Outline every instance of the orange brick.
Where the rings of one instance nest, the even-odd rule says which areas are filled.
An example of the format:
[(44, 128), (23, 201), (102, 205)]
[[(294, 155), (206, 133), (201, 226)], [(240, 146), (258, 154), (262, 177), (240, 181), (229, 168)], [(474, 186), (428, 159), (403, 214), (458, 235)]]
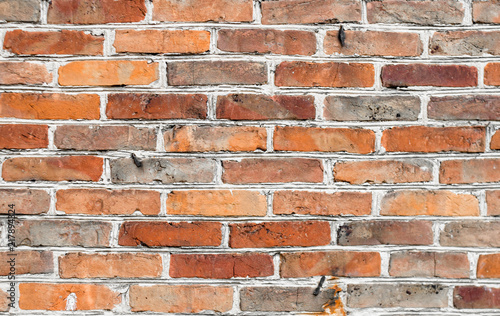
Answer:
[(500, 63), (489, 63), (485, 66), (484, 73), (484, 83), (487, 85), (497, 86), (500, 85)]
[(0, 189), (0, 214), (8, 214), (9, 209), (8, 205), (15, 201), (16, 214), (40, 214), (48, 212), (50, 207), (50, 197), (48, 192), (44, 190), (28, 189)]
[(445, 278), (469, 278), (470, 274), (469, 269), (470, 271), (469, 261), (466, 253), (449, 253), (427, 252), (415, 252), (398, 252), (391, 254), (389, 273), (391, 276), (400, 277), (425, 277), (430, 278), (434, 277)]
[(180, 22), (207, 22), (211, 21), (218, 22), (249, 22), (253, 20), (253, 4), (252, 0), (212, 0), (209, 2), (202, 0), (189, 0), (185, 1), (167, 0), (157, 0), (154, 5), (153, 20), (159, 21)]
[(440, 183), (450, 184), (457, 183), (483, 183), (500, 181), (500, 159), (475, 159), (471, 160), (449, 160), (441, 162), (440, 171)]
[(48, 125), (9, 124), (2, 124), (0, 127), (0, 148), (5, 149), (24, 149), (47, 148), (48, 144)]
[(480, 23), (487, 23), (500, 24), (500, 4), (495, 0), (487, 0), (485, 1), (472, 1), (473, 9), (473, 21)]
[(500, 190), (489, 190), (485, 192), (487, 193), (486, 194), (487, 212), (488, 216), (495, 216), (500, 215)]
[(51, 83), (52, 81), (52, 74), (49, 73), (45, 65), (33, 63), (25, 62), (0, 62), (0, 84), (5, 85), (14, 85), (19, 84), (23, 85)]
[(494, 254), (488, 254), (480, 255), (479, 257), (477, 269), (477, 278), (500, 278), (500, 253), (496, 253)]

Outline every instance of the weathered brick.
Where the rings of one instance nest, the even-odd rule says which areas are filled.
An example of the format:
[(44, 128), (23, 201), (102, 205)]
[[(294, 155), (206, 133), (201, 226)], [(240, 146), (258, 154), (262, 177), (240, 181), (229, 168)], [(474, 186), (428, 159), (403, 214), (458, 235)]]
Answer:
[(177, 223), (169, 222), (144, 222), (126, 222), (122, 224), (119, 233), (118, 244), (122, 246), (136, 246), (143, 245), (147, 247), (189, 247), (216, 246), (220, 246), (222, 238), (221, 228), (222, 224), (215, 222), (181, 222)]
[(35, 180), (40, 181), (99, 181), (103, 171), (103, 158), (91, 156), (67, 156), (63, 157), (19, 157), (7, 159), (3, 164), (2, 169), (2, 176), (5, 181), (31, 181)]
[(440, 235), (440, 242), (441, 246), (472, 247), (500, 247), (500, 241), (498, 237), (498, 232), (500, 229), (500, 222), (472, 221), (461, 221), (457, 222), (451, 222), (446, 224)]
[(123, 1), (107, 0), (52, 0), (49, 5), (48, 12), (48, 24), (94, 24), (119, 23), (138, 22), (144, 20), (146, 12), (145, 0), (127, 0)]
[(161, 209), (160, 202), (160, 193), (156, 191), (144, 190), (118, 190), (96, 189), (68, 189), (64, 190), (58, 190), (56, 196), (57, 201), (56, 205), (56, 209), (67, 214), (109, 215), (131, 215), (138, 210), (144, 215), (158, 215)]
[(314, 159), (292, 158), (287, 158), (283, 159), (243, 159), (240, 161), (223, 161), (223, 172), (222, 179), (224, 183), (244, 184), (247, 183), (275, 183), (298, 182), (312, 182), (317, 183), (323, 181), (323, 168), (320, 160)]
[(432, 165), (429, 161), (413, 159), (404, 161), (390, 160), (349, 161), (344, 161), (336, 162), (334, 166), (334, 177), (335, 181), (343, 181), (351, 184), (374, 183), (397, 183), (420, 182), (427, 182), (432, 180)]
[[(9, 304), (15, 302), (15, 298), (13, 298), (11, 299), (10, 295), (6, 292), (2, 290), (0, 290), (0, 311), (5, 312), (9, 311), (10, 309), (10, 308)], [(12, 293), (11, 291), (10, 293)]]
[(197, 152), (220, 151), (247, 151), (266, 150), (267, 133), (265, 127), (239, 126), (198, 126), (193, 125), (189, 126), (174, 126), (167, 129), (163, 134), (165, 146), (167, 152)]
[(295, 312), (299, 311), (308, 312), (323, 312), (322, 306), (327, 302), (335, 300), (337, 292), (335, 289), (325, 289), (316, 296), (312, 295), (315, 289), (307, 287), (295, 287), (269, 286), (267, 287), (245, 287), (240, 292), (240, 307), (242, 311), (284, 312)]
[(439, 216), (479, 216), (480, 212), (478, 198), (470, 194), (458, 194), (450, 191), (410, 190), (399, 190), (386, 194), (381, 201), (381, 207), (380, 214), (392, 216), (416, 216), (420, 215)]
[(289, 126), (281, 127), (275, 127), (274, 140), (274, 149), (278, 151), (300, 151), (343, 152), (367, 154), (373, 152), (375, 147), (375, 134), (372, 130), (364, 129), (330, 128), (298, 127)]
[(111, 175), (112, 182), (117, 183), (153, 183), (156, 181), (162, 183), (179, 183), (186, 182), (209, 183), (213, 182), (215, 171), (215, 163), (213, 160), (190, 158), (147, 158), (143, 159), (137, 158), (141, 161), (141, 166), (137, 166), (132, 158), (122, 158), (118, 159), (114, 159), (110, 161)]
[(96, 150), (144, 150), (154, 151), (156, 148), (156, 131), (151, 128), (142, 128), (131, 126), (107, 126), (91, 125), (87, 126), (79, 125), (66, 125), (62, 126), (58, 126), (55, 132), (54, 141), (55, 146), (60, 149), (83, 150), (89, 151)]
[(500, 159), (475, 159), (471, 160), (449, 160), (441, 162), (440, 171), (440, 183), (450, 184), (465, 183), (483, 183), (500, 181)]
[(423, 277), (430, 278), (434, 277), (443, 278), (469, 278), (470, 273), (469, 272), (470, 267), (468, 258), (466, 253), (450, 253), (428, 252), (422, 252), (412, 251), (410, 252), (396, 252), (391, 254), (389, 268), (389, 275), (397, 277)]
[(2, 124), (0, 127), (0, 148), (5, 149), (24, 149), (47, 148), (48, 144), (48, 126), (46, 125), (11, 124)]
[(167, 71), (168, 85), (178, 86), (199, 85), (218, 85), (223, 84), (242, 85), (246, 84), (250, 85), (263, 84), (267, 83), (267, 68), (266, 64), (261, 62), (239, 61), (186, 61), (182, 62), (169, 62)]
[(150, 311), (164, 313), (198, 313), (204, 311), (211, 311), (217, 313), (227, 312), (232, 309), (233, 293), (233, 288), (228, 286), (189, 285), (156, 285), (148, 286), (132, 285), (130, 288), (130, 304), (132, 312)]
[(6, 33), (4, 41), (4, 49), (19, 55), (48, 55), (53, 54), (62, 55), (103, 55), (103, 49), (104, 37), (88, 34), (83, 31), (66, 30), (41, 32), (32, 32), (20, 30), (13, 30)]
[(354, 308), (390, 308), (394, 307), (413, 308), (443, 308), (448, 306), (448, 290), (445, 286), (434, 284), (406, 284), (349, 284), (347, 288), (347, 306)]
[(278, 95), (273, 96), (249, 94), (232, 94), (224, 96), (218, 96), (216, 114), (218, 119), (241, 120), (300, 120), (315, 119), (314, 97), (310, 96), (300, 96)]
[(484, 83), (487, 85), (499, 86), (500, 84), (500, 63), (489, 63), (485, 66), (484, 71)]
[(468, 87), (477, 86), (478, 82), (478, 77), (477, 68), (473, 66), (457, 65), (413, 64), (400, 64), (396, 65), (383, 65), (381, 77), (383, 86), (388, 87), (426, 86), (447, 87)]
[(491, 138), (490, 144), (490, 148), (496, 150), (500, 149), (500, 132), (497, 130), (493, 135)]
[(369, 23), (407, 23), (423, 25), (458, 24), (462, 23), (464, 16), (464, 4), (456, 0), (440, 0), (436, 1), (430, 0), (421, 1), (415, 0), (384, 0), (382, 1), (373, 1), (367, 3), (367, 17)]
[(253, 4), (252, 0), (213, 0), (209, 2), (202, 0), (189, 0), (185, 1), (167, 0), (159, 0), (155, 2), (153, 14), (153, 20), (159, 21), (180, 22), (207, 22), (211, 21), (218, 22), (249, 22), (253, 20)]
[(292, 246), (305, 247), (327, 245), (330, 243), (330, 226), (328, 222), (320, 221), (290, 221), (286, 222), (245, 223), (230, 224), (230, 236), (229, 245), (233, 248), (251, 248), (274, 247), (281, 247)]
[[(0, 267), (0, 275), (5, 276), (9, 275), (11, 267), (15, 268), (15, 274), (41, 274), (52, 273), (54, 272), (53, 261), (53, 257), (52, 252), (46, 251), (17, 251), (14, 253), (10, 252), (0, 252), (0, 260), (4, 263)], [(12, 267), (9, 263), (13, 257), (15, 261)], [(11, 256), (15, 253), (15, 257)]]
[(488, 190), (486, 192), (487, 212), (488, 216), (499, 216), (500, 214), (500, 190)]
[(68, 297), (73, 293), (72, 297), (76, 297), (76, 310), (111, 310), (121, 302), (121, 294), (112, 290), (107, 285), (81, 284), (77, 284), (59, 283), (55, 284), (41, 283), (21, 283), (19, 286), (19, 308), (23, 310), (39, 310), (62, 311), (66, 311)]
[(125, 253), (89, 254), (81, 253), (69, 253), (59, 257), (59, 274), (60, 278), (127, 278), (160, 277), (163, 268), (160, 254), (140, 253)]
[(495, 288), (483, 286), (455, 286), (453, 293), (453, 304), (455, 308), (462, 309), (496, 309), (500, 308), (500, 288)]
[(484, 152), (485, 148), (485, 137), (486, 133), (485, 128), (480, 126), (466, 127), (438, 127), (416, 126), (410, 126), (406, 127), (394, 127), (383, 131), (382, 140), (382, 145), (388, 152), (437, 152), (448, 151), (471, 152)]
[(423, 51), (423, 46), (418, 33), (399, 32), (369, 31), (345, 30), (345, 42), (343, 46), (339, 40), (339, 31), (327, 31), (324, 43), (324, 50), (326, 54), (358, 55), (379, 56), (420, 56)]
[(483, 0), (479, 1), (477, 0), (472, 1), (473, 8), (472, 6), (473, 21), (477, 23), (492, 23), (496, 24), (500, 23), (500, 4), (495, 0)]
[(458, 56), (462, 55), (481, 56), (484, 54), (496, 55), (500, 55), (500, 32), (496, 31), (491, 32), (477, 31), (446, 31), (442, 32), (435, 32), (430, 40), (429, 47), (431, 55), (437, 55)]
[(496, 253), (494, 254), (488, 254), (480, 255), (479, 257), (477, 269), (477, 278), (500, 278), (500, 253)]
[(29, 215), (47, 213), (50, 207), (50, 197), (48, 192), (43, 190), (29, 189), (0, 189), (0, 214), (7, 214), (9, 209), (8, 205), (14, 202), (16, 214), (24, 214)]
[(133, 85), (148, 85), (158, 80), (158, 63), (148, 63), (147, 61), (133, 60), (87, 60), (85, 61), (74, 61), (59, 67), (59, 84), (63, 86), (110, 86)]
[(113, 119), (142, 119), (147, 120), (170, 119), (202, 119), (206, 118), (207, 112), (207, 96), (202, 94), (136, 94), (121, 93), (117, 94), (110, 94), (108, 97), (108, 102), (106, 110), (106, 117)]
[(23, 62), (0, 62), (0, 85), (15, 85), (19, 84), (23, 85), (51, 83), (52, 79), (52, 74), (49, 73), (45, 65), (35, 63)]
[(167, 214), (178, 215), (215, 216), (265, 216), (267, 211), (267, 205), (266, 196), (256, 191), (232, 190), (190, 190), (188, 191), (174, 191), (168, 194), (167, 201)]
[(115, 36), (114, 46), (117, 53), (153, 53), (164, 54), (168, 53), (197, 54), (203, 53), (209, 51), (210, 47), (210, 32), (206, 31), (192, 30), (117, 30)]
[(325, 105), (323, 115), (326, 120), (341, 121), (398, 121), (403, 120), (416, 121), (420, 112), (420, 101), (419, 97), (409, 96), (327, 96), (325, 100)]
[(40, 20), (41, 2), (38, 0), (25, 0), (21, 1), (17, 0), (0, 0), (0, 20), (4, 20), (8, 22), (39, 22)]
[(372, 87), (374, 83), (375, 72), (373, 64), (359, 63), (339, 63), (333, 62), (319, 63), (296, 61), (286, 61), (279, 64), (276, 69), (275, 84), (279, 86), (314, 87)]
[(433, 243), (432, 223), (428, 221), (375, 221), (371, 221), (353, 222), (345, 224), (339, 227), (337, 244), (345, 246), (366, 245), (383, 245), (387, 244), (400, 245), (429, 245)]
[(247, 254), (172, 254), (170, 258), (170, 276), (176, 278), (183, 278), (181, 277), (194, 278), (227, 279), (235, 277), (264, 277), (273, 275), (274, 271), (273, 260), (271, 256), (267, 254), (255, 253), (249, 253)]
[(469, 96), (465, 95), (461, 95), (457, 96), (452, 96), (436, 97), (432, 96), (428, 104), (427, 114), (429, 118), (441, 120), (500, 120), (500, 97), (493, 95), (473, 95)]
[(289, 0), (267, 1), (261, 2), (262, 12), (262, 24), (302, 24), (325, 23), (350, 22), (361, 22), (361, 5), (360, 1), (354, 0)]
[(86, 221), (64, 220), (23, 220), (16, 227), (16, 245), (24, 245), (32, 247), (43, 246), (66, 247), (70, 246), (93, 247), (108, 247), (112, 227), (111, 223), (100, 221)]
[(100, 103), (99, 96), (94, 94), (82, 94), (74, 95), (55, 93), (0, 93), (0, 117), (10, 117), (24, 119), (48, 119), (52, 120), (59, 119), (99, 119), (100, 115), (99, 109)]
[(316, 276), (325, 275), (330, 275), (336, 277), (375, 277), (380, 275), (381, 269), (381, 258), (379, 253), (375, 252), (361, 252), (339, 251), (330, 251), (328, 252), (307, 252), (285, 253), (281, 253), (280, 276), (283, 278), (295, 278)]
[(222, 51), (235, 52), (244, 52), (251, 53), (291, 55), (313, 55), (316, 51), (316, 38), (314, 32), (304, 31), (289, 30), (255, 29), (220, 29), (218, 33), (217, 47)]
[(274, 193), (273, 204), (274, 214), (326, 215), (356, 215), (354, 216), (369, 215), (371, 212), (372, 197), (371, 193), (346, 191), (329, 193), (325, 192), (303, 191), (277, 191)]

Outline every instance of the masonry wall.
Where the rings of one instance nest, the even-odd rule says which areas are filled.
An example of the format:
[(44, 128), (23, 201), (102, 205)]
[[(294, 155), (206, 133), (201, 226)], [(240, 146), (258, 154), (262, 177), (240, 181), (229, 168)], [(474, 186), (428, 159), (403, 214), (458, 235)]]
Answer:
[(327, 315), (500, 315), (500, 130), (500, 1), (439, 0), (433, 1), (285, 0), (0, 0), (0, 146), (1, 178), (0, 311), (18, 315), (125, 315), (188, 314), (259, 315), (318, 314)]

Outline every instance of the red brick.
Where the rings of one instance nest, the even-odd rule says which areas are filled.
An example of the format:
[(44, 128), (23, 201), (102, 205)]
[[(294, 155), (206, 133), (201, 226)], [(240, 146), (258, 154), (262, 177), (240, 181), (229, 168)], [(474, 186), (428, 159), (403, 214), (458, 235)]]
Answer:
[(127, 253), (87, 254), (81, 253), (69, 253), (59, 257), (59, 274), (60, 278), (131, 278), (160, 277), (163, 268), (160, 254), (132, 253)]
[(248, 248), (281, 247), (292, 246), (301, 247), (320, 246), (327, 245), (331, 242), (330, 233), (330, 226), (328, 222), (318, 221), (290, 221), (286, 222), (243, 223), (234, 224), (230, 224), (230, 236), (229, 245), (233, 248)]
[(4, 20), (8, 22), (39, 22), (40, 20), (41, 2), (38, 0), (25, 0), (21, 1), (17, 0), (4, 0), (0, 2), (0, 20)]
[(121, 1), (109, 0), (51, 0), (48, 10), (48, 24), (94, 24), (119, 23), (138, 22), (144, 20), (146, 12), (145, 0), (125, 0)]
[(0, 290), (0, 311), (6, 312), (10, 310), (10, 308), (9, 304), (11, 303), (15, 303), (15, 299), (13, 296), (11, 299), (10, 294), (2, 290)]
[(285, 253), (281, 253), (280, 276), (283, 278), (295, 278), (316, 276), (325, 275), (330, 275), (336, 277), (375, 277), (380, 275), (381, 269), (381, 258), (379, 253), (375, 252), (361, 252), (339, 251), (330, 251), (328, 252), (307, 252)]
[(285, 214), (318, 215), (331, 215), (335, 216), (342, 215), (356, 215), (354, 216), (369, 215), (371, 212), (372, 197), (371, 193), (357, 192), (349, 192), (351, 191), (329, 193), (325, 192), (303, 191), (277, 191), (274, 193), (273, 204), (274, 214), (284, 215)]
[(218, 216), (265, 216), (267, 211), (267, 205), (266, 196), (256, 191), (230, 190), (190, 190), (188, 191), (174, 191), (168, 194), (167, 201), (167, 214), (176, 215)]
[(500, 32), (496, 31), (491, 32), (477, 31), (445, 31), (443, 32), (435, 32), (430, 40), (429, 46), (431, 55), (462, 56), (460, 55), (482, 56), (483, 54), (500, 55)]
[(345, 41), (344, 46), (339, 42), (339, 31), (327, 31), (324, 43), (324, 50), (326, 54), (358, 55), (379, 56), (420, 56), (423, 51), (423, 46), (418, 33), (391, 32), (358, 30), (345, 30)]
[(221, 51), (236, 52), (244, 52), (251, 53), (291, 55), (313, 55), (316, 51), (316, 38), (314, 32), (290, 30), (254, 29), (222, 29), (218, 31), (218, 39), (217, 46)]
[(46, 125), (11, 124), (2, 124), (0, 127), (0, 148), (5, 149), (24, 149), (47, 148), (48, 144), (48, 126)]
[(334, 170), (334, 177), (335, 181), (343, 181), (351, 184), (376, 183), (398, 183), (421, 182), (427, 182), (432, 180), (432, 164), (423, 160), (408, 160), (404, 161), (388, 160), (371, 160), (367, 161), (342, 161), (335, 163)]
[(87, 60), (85, 61), (74, 61), (59, 67), (59, 84), (63, 86), (105, 86), (138, 85), (148, 85), (158, 80), (158, 63), (149, 63), (146, 61), (135, 60), (131, 61), (123, 60)]
[(221, 230), (222, 224), (214, 222), (181, 222), (177, 223), (169, 222), (126, 222), (122, 224), (119, 233), (118, 244), (121, 246), (136, 246), (143, 245), (149, 247), (189, 247), (216, 246), (220, 246), (222, 238)]
[(174, 86), (203, 85), (218, 85), (222, 84), (241, 85), (258, 85), (267, 83), (267, 68), (266, 64), (261, 62), (239, 61), (185, 61), (183, 62), (169, 62), (167, 72), (168, 84)]
[(137, 211), (144, 215), (158, 215), (161, 209), (160, 202), (160, 193), (156, 191), (144, 190), (118, 190), (96, 189), (67, 189), (65, 190), (58, 190), (56, 196), (57, 201), (56, 205), (56, 209), (67, 214), (109, 215), (131, 215)]
[(493, 95), (460, 95), (458, 96), (431, 97), (428, 106), (427, 113), (429, 118), (441, 120), (500, 120), (500, 97)]
[(59, 119), (99, 119), (100, 115), (99, 109), (100, 105), (99, 96), (94, 94), (85, 94), (73, 95), (54, 93), (0, 93), (0, 117), (10, 117), (24, 119), (48, 119), (52, 120)]
[(110, 94), (108, 97), (108, 102), (106, 110), (106, 117), (113, 119), (142, 119), (147, 120), (170, 119), (202, 119), (206, 118), (207, 108), (207, 96), (202, 94), (136, 94), (121, 93), (117, 94)]
[(103, 55), (103, 50), (104, 36), (94, 36), (81, 31), (66, 30), (41, 32), (32, 32), (20, 30), (14, 30), (6, 33), (4, 41), (4, 49), (19, 55), (49, 55), (53, 54), (64, 55)]
[(33, 63), (25, 62), (0, 62), (0, 84), (5, 85), (13, 85), (22, 84), (20, 85), (39, 84), (50, 83), (52, 80), (52, 74), (49, 73), (45, 65)]
[(464, 4), (455, 0), (440, 0), (436, 1), (430, 0), (421, 1), (415, 0), (385, 0), (381, 1), (367, 2), (367, 17), (369, 23), (407, 23), (423, 25), (458, 24), (462, 23), (464, 16)]
[(332, 62), (324, 63), (320, 63), (293, 61), (286, 61), (279, 64), (276, 69), (275, 85), (280, 86), (309, 87), (372, 87), (374, 83), (375, 72), (373, 64), (357, 63), (338, 63)]
[(462, 309), (496, 309), (500, 308), (500, 288), (495, 288), (483, 286), (455, 286), (453, 293), (453, 304), (455, 308)]
[(494, 135), (491, 138), (490, 144), (490, 148), (496, 150), (500, 149), (500, 132), (498, 131), (496, 131)]
[(458, 194), (450, 191), (410, 190), (399, 190), (386, 194), (381, 201), (381, 207), (380, 214), (392, 216), (416, 216), (420, 215), (439, 216), (480, 216), (479, 203), (478, 198), (470, 194)]
[(39, 283), (21, 283), (19, 286), (19, 308), (23, 310), (38, 310), (65, 311), (68, 297), (73, 293), (76, 298), (76, 310), (111, 310), (121, 302), (121, 295), (104, 285), (84, 284), (75, 284), (59, 283), (55, 284)]
[(55, 132), (54, 141), (55, 146), (60, 149), (65, 149), (93, 151), (94, 150), (135, 150), (156, 151), (156, 131), (151, 128), (140, 128), (132, 126), (106, 126), (92, 125), (88, 126), (78, 125), (65, 125), (63, 126), (58, 126)]
[(350, 22), (361, 22), (361, 2), (354, 0), (289, 0), (267, 1), (261, 2), (262, 10), (262, 24), (302, 24), (325, 23)]
[(484, 152), (485, 148), (485, 128), (480, 126), (466, 127), (438, 127), (416, 126), (411, 126), (407, 127), (394, 127), (383, 131), (382, 140), (382, 145), (388, 152), (437, 152), (448, 151), (471, 152)]
[(469, 269), (470, 269), (468, 257), (466, 253), (449, 253), (427, 252), (420, 252), (413, 251), (409, 252), (400, 252), (392, 253), (391, 256), (389, 270), (389, 275), (397, 277), (420, 277), (431, 278), (435, 277), (442, 278), (469, 278), (470, 274)]
[(460, 221), (456, 222), (450, 222), (446, 224), (440, 235), (440, 242), (441, 246), (464, 247), (500, 247), (500, 241), (498, 237), (498, 232), (500, 228), (500, 221), (494, 221), (488, 222), (486, 221)]
[(253, 4), (252, 0), (213, 0), (209, 2), (202, 0), (189, 0), (185, 1), (167, 0), (157, 0), (154, 5), (153, 20), (159, 21), (180, 22), (208, 22), (212, 21), (217, 22), (249, 22), (253, 20)]
[(323, 181), (323, 168), (320, 160), (314, 159), (292, 158), (287, 158), (283, 159), (243, 159), (240, 161), (223, 161), (223, 172), (222, 179), (224, 183), (244, 184), (247, 183), (275, 183), (298, 182), (309, 182), (318, 183)]
[(500, 215), (500, 190), (489, 190), (485, 192), (487, 193), (486, 194), (487, 212), (488, 216), (496, 216)]
[(432, 223), (428, 221), (375, 221), (371, 221), (353, 222), (345, 224), (339, 228), (338, 235), (338, 244), (344, 246), (367, 245), (384, 245), (388, 244), (399, 245), (429, 245), (433, 243)]
[(192, 126), (174, 126), (168, 129), (163, 133), (165, 146), (167, 152), (197, 152), (220, 151), (247, 151), (266, 150), (267, 133), (265, 128), (261, 127), (243, 126)]
[(209, 51), (210, 47), (210, 32), (206, 31), (192, 30), (116, 30), (114, 45), (117, 53), (153, 53), (164, 54), (168, 53), (197, 54), (203, 53)]
[(489, 63), (485, 66), (484, 73), (484, 82), (486, 85), (499, 86), (500, 84), (500, 63)]
[(500, 181), (500, 159), (476, 159), (472, 160), (449, 160), (441, 162), (440, 171), (440, 183), (450, 184), (463, 183), (483, 183)]
[(273, 260), (271, 256), (267, 254), (255, 253), (250, 253), (246, 254), (172, 254), (170, 258), (170, 276), (174, 278), (184, 278), (182, 277), (192, 278), (228, 279), (236, 277), (240, 277), (244, 278), (249, 277), (264, 277), (273, 275), (274, 271)]
[(412, 64), (399, 64), (397, 65), (386, 65), (382, 67), (382, 83), (384, 87), (396, 87), (419, 86), (454, 87), (468, 87), (477, 86), (478, 80), (477, 68), (473, 66), (457, 65)]
[(477, 269), (477, 278), (500, 278), (500, 253), (495, 254), (490, 254), (480, 255), (479, 257)]
[(233, 294), (233, 288), (228, 286), (189, 285), (156, 285), (148, 286), (132, 285), (130, 288), (130, 305), (133, 312), (149, 311), (163, 313), (196, 313), (210, 311), (217, 313), (223, 313), (232, 310)]
[(472, 6), (473, 21), (477, 23), (487, 23), (500, 24), (500, 4), (495, 0), (485, 0), (481, 1), (472, 1), (473, 8)]
[(0, 266), (0, 275), (5, 276), (9, 275), (11, 267), (10, 259), (14, 258), (15, 261), (14, 266), (16, 275), (21, 274), (45, 274), (54, 272), (53, 259), (52, 252), (44, 251), (17, 251), (14, 253), (10, 251), (8, 252), (0, 252), (0, 259), (4, 264)]
[(0, 189), (0, 214), (8, 214), (8, 205), (15, 203), (15, 208), (16, 214), (22, 214), (29, 215), (47, 213), (50, 207), (50, 198), (49, 193), (43, 190), (29, 189)]
[(366, 154), (374, 151), (375, 141), (375, 134), (372, 130), (358, 129), (334, 128), (293, 127), (278, 127), (275, 128), (274, 139), (274, 149), (278, 151), (307, 151), (338, 152), (343, 151), (345, 152)]
[(241, 120), (300, 120), (315, 119), (314, 97), (310, 96), (299, 96), (277, 95), (272, 96), (249, 94), (232, 94), (224, 96), (218, 96), (216, 114), (218, 119)]
[(2, 169), (2, 176), (5, 181), (30, 181), (34, 180), (41, 181), (99, 181), (103, 171), (103, 158), (91, 156), (67, 156), (65, 157), (20, 157), (7, 159), (3, 164)]

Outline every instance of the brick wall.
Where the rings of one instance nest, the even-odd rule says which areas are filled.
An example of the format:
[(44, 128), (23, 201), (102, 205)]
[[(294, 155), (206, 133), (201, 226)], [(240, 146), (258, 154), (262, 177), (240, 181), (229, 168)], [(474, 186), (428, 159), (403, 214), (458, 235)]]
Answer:
[[(1, 178), (0, 311), (23, 315), (75, 310), (81, 315), (123, 315), (151, 313), (277, 315), (309, 313), (327, 315), (500, 315), (500, 114), (500, 1), (440, 0), (431, 1), (289, 0), (0, 0), (0, 148)], [(9, 278), (11, 255), (16, 254), (14, 293)], [(7, 213), (14, 203), (17, 219), (14, 232)]]

